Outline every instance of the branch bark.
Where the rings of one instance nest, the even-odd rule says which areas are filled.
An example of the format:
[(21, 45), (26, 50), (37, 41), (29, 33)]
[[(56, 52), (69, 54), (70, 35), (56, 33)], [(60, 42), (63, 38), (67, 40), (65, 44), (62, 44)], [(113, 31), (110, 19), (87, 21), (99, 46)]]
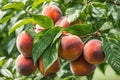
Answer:
[(110, 1), (110, 3), (117, 5), (119, 5), (120, 7), (120, 3), (117, 3), (117, 0), (116, 2), (112, 0), (108, 0)]

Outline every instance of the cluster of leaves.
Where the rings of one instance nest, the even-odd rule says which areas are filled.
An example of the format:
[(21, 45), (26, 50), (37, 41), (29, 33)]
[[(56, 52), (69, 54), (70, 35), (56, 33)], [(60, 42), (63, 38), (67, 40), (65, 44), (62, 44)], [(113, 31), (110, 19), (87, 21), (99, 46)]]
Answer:
[[(64, 30), (58, 27), (55, 28), (54, 25), (53, 21), (48, 17), (41, 15), (40, 16), (42, 9), (45, 5), (52, 4), (57, 5), (62, 11), (64, 16), (65, 15), (66, 15), (69, 22), (73, 22), (77, 20), (78, 19), (82, 19), (83, 23), (68, 27), (69, 28), (63, 29), (66, 31), (75, 35), (82, 36), (84, 41), (86, 41), (93, 38), (98, 38), (102, 40), (103, 45), (103, 49), (105, 53), (106, 59), (107, 61), (116, 72), (116, 73), (120, 74), (120, 47), (120, 26), (119, 28), (120, 22), (120, 6), (118, 1), (110, 0), (23, 0), (22, 2), (15, 0), (12, 1), (8, 0), (2, 0), (0, 3), (0, 9), (1, 7), (0, 13), (2, 13), (0, 16), (0, 44), (0, 55), (4, 55), (4, 54), (8, 57), (13, 55), (14, 54), (18, 53), (15, 47), (15, 43), (16, 37), (22, 30), (26, 30), (30, 32), (31, 36), (34, 32), (33, 33), (33, 28), (34, 26), (30, 23), (36, 23), (40, 25), (45, 28), (47, 29), (37, 34), (33, 35), (34, 39), (33, 56), (34, 61), (36, 62), (41, 55), (44, 57), (43, 60), (45, 64), (45, 69), (48, 69), (57, 58), (58, 49), (60, 41), (61, 32)], [(64, 69), (67, 70), (67, 73), (64, 77), (67, 76), (67, 77), (72, 75), (71, 74), (68, 69), (70, 69), (68, 67)], [(100, 36), (90, 36), (93, 34), (98, 31), (100, 34)], [(102, 68), (106, 65), (102, 65), (101, 69), (104, 73), (104, 68)], [(67, 63), (63, 61), (64, 64)], [(62, 76), (64, 75), (60, 75), (58, 76)], [(88, 75), (88, 79), (90, 79), (89, 77)], [(65, 71), (64, 70), (64, 73), (65, 75)], [(8, 34), (5, 33), (9, 32), (8, 33)]]

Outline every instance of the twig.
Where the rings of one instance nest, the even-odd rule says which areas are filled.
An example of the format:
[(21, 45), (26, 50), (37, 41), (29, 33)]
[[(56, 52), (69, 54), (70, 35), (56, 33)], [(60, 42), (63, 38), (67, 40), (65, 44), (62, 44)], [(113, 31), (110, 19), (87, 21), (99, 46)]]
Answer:
[(111, 3), (117, 5), (119, 5), (120, 7), (120, 3), (117, 3), (117, 0), (115, 3), (113, 0), (109, 0), (110, 2)]
[(91, 36), (92, 37), (100, 37), (100, 32), (102, 31), (99, 30), (90, 34), (88, 34), (84, 36), (80, 36), (80, 38), (87, 38)]

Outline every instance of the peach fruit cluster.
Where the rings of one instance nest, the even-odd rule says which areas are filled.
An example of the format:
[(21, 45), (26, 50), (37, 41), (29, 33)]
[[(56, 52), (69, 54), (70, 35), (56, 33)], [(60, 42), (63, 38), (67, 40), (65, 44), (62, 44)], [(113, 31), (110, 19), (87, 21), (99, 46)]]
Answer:
[[(61, 41), (58, 54), (58, 58), (45, 72), (44, 68), (44, 64), (43, 61), (42, 56), (40, 56), (36, 64), (36, 66), (34, 63), (32, 59), (32, 55), (33, 39), (27, 32), (23, 31), (18, 36), (16, 42), (18, 51), (21, 53), (17, 58), (16, 63), (16, 68), (19, 73), (23, 75), (27, 76), (33, 73), (36, 69), (36, 67), (39, 69), (42, 74), (46, 76), (50, 76), (50, 75), (54, 74), (60, 70), (60, 66), (61, 66), (60, 62), (60, 58), (66, 60), (70, 62), (70, 68), (71, 72), (75, 75), (83, 76), (91, 74), (95, 69), (96, 68), (96, 64), (100, 64), (104, 62), (105, 62), (105, 56), (102, 48), (102, 44), (100, 40), (96, 39), (93, 39), (87, 42), (88, 43), (83, 43), (83, 42), (79, 36), (70, 34), (71, 33), (63, 33), (61, 37)], [(42, 15), (50, 17), (54, 22), (55, 26), (60, 26), (63, 28), (65, 28), (75, 24), (81, 23), (81, 21), (77, 20), (76, 22), (70, 23), (67, 21), (67, 17), (62, 15), (62, 11), (57, 6), (53, 5), (49, 5), (45, 7), (44, 6), (42, 13)], [(34, 31), (37, 33), (45, 29), (46, 28), (44, 28), (37, 24), (35, 27), (36, 27)]]

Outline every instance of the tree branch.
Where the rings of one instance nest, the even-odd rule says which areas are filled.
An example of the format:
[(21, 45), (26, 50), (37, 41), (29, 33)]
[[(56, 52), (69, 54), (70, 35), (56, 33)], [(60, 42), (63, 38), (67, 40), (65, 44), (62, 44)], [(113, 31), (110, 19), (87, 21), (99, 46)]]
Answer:
[(119, 5), (120, 7), (120, 3), (117, 3), (117, 0), (115, 3), (113, 0), (109, 0), (110, 2), (111, 3), (117, 5)]
[(81, 38), (87, 38), (91, 36), (92, 37), (100, 37), (100, 32), (102, 31), (99, 30), (90, 34), (88, 34), (84, 36), (78, 36)]

